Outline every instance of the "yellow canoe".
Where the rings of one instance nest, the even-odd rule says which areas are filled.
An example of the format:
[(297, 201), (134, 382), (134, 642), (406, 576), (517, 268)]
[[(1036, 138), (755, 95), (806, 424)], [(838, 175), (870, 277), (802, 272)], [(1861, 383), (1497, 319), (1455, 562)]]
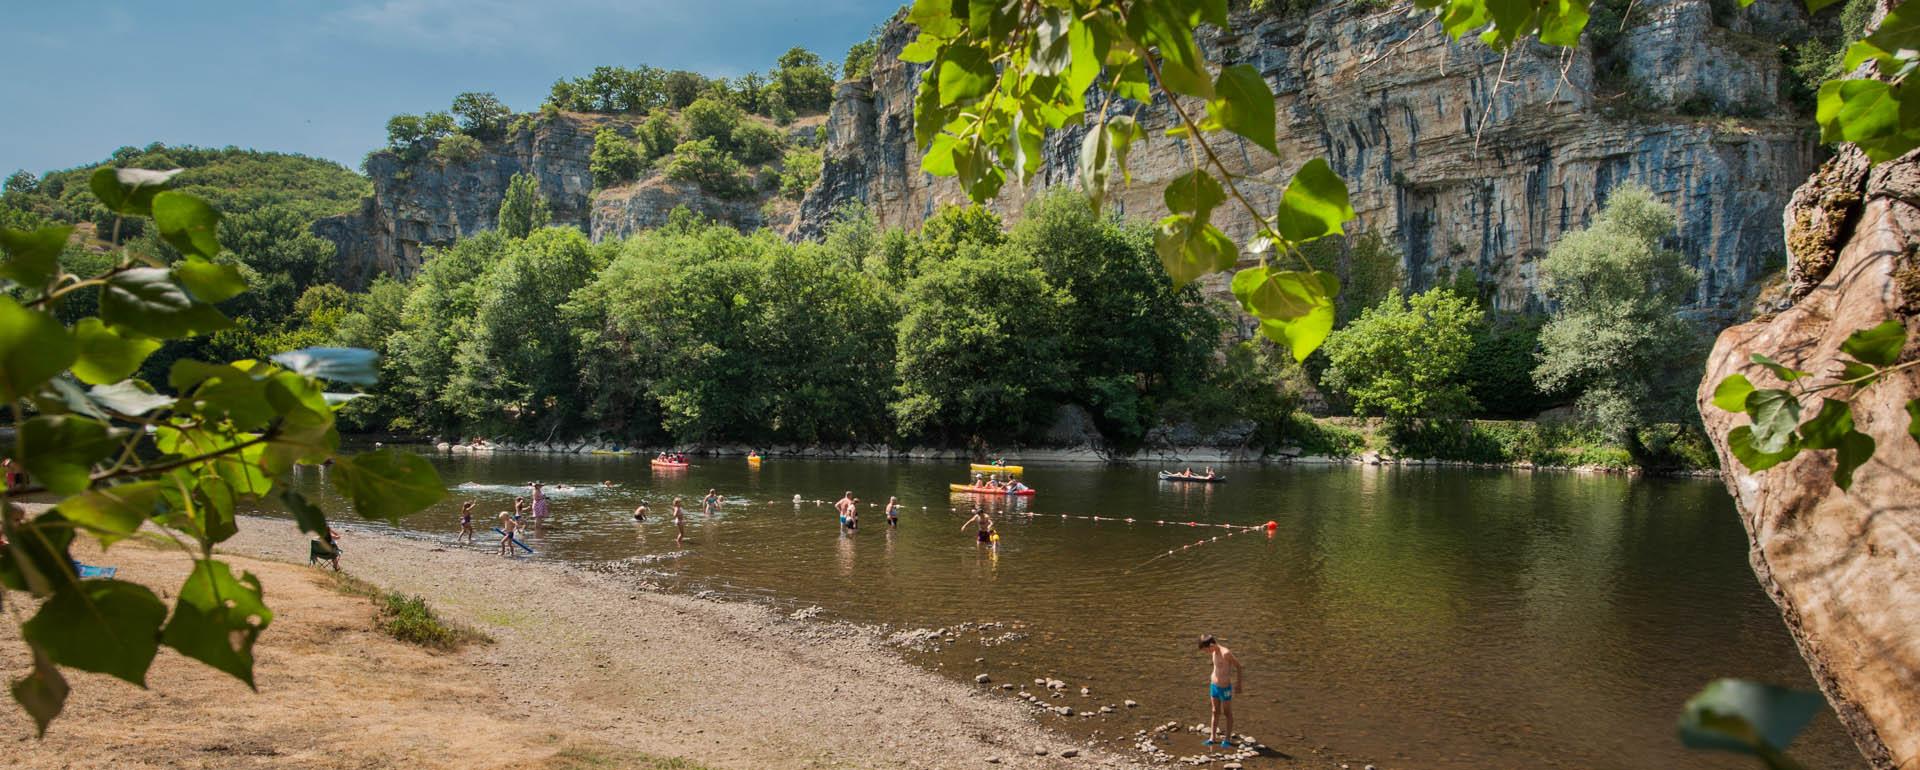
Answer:
[(970, 469), (975, 472), (988, 473), (994, 473), (1001, 472), (1015, 474), (1021, 474), (1023, 471), (1023, 466), (1017, 465), (996, 465), (977, 463), (970, 464)]
[(763, 458), (759, 456), (747, 456), (747, 462), (752, 465), (759, 465), (762, 461)]

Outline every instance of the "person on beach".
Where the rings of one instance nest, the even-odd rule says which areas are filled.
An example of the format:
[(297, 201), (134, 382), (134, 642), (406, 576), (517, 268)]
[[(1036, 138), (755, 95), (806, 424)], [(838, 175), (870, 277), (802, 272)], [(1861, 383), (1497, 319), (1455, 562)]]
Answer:
[(646, 515), (649, 511), (647, 504), (643, 500), (635, 509), (633, 513), (633, 520), (637, 522), (644, 522), (646, 519)]
[(1231, 701), (1236, 691), (1243, 691), (1242, 680), (1243, 668), (1240, 662), (1230, 649), (1218, 643), (1212, 634), (1200, 636), (1198, 644), (1199, 649), (1210, 656), (1212, 667), (1209, 686), (1209, 699), (1211, 710), (1209, 738), (1204, 745), (1231, 748), (1233, 717), (1231, 709)]
[(897, 527), (898, 514), (900, 507), (896, 497), (890, 496), (885, 511), (887, 523), (890, 528)]
[(721, 498), (715, 489), (710, 488), (703, 501), (704, 514), (710, 518), (716, 514)]
[(973, 516), (959, 529), (963, 532), (970, 526), (977, 527), (976, 531), (977, 545), (994, 545), (994, 525), (990, 515), (976, 504), (973, 509)]
[(460, 531), (458, 539), (466, 544), (472, 544), (474, 537), (474, 532), (472, 522), (472, 512), (475, 505), (475, 501), (470, 500), (463, 502), (460, 517)]
[(519, 524), (517, 517), (506, 511), (499, 512), (501, 538), (498, 545), (498, 555), (507, 556), (511, 555), (510, 549), (514, 534)]
[(683, 544), (685, 536), (683, 498), (676, 495), (673, 501), (672, 508), (672, 517), (677, 530), (676, 545)]
[(532, 512), (535, 522), (543, 522), (550, 513), (548, 500), (544, 493), (544, 485), (537, 481), (532, 484)]

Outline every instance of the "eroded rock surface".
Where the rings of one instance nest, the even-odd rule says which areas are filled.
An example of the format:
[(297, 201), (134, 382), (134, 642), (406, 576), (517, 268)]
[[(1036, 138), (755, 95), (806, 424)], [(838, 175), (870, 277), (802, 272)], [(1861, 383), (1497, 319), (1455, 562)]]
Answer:
[[(1752, 353), (1766, 354), (1828, 382), (1836, 371), (1840, 345), (1851, 333), (1894, 318), (1906, 324), (1910, 341), (1920, 337), (1920, 261), (1920, 240), (1920, 160), (1913, 155), (1869, 170), (1857, 151), (1848, 148), (1799, 189), (1785, 215), (1798, 301), (1775, 315), (1729, 328), (1718, 337), (1699, 394), (1700, 409), (1750, 538), (1751, 562), (1762, 584), (1779, 606), (1815, 677), (1867, 758), (1878, 768), (1920, 769), (1920, 445), (1910, 435), (1906, 403), (1920, 394), (1920, 375), (1912, 369), (1870, 388), (1853, 400), (1856, 427), (1876, 440), (1875, 458), (1857, 471), (1850, 492), (1833, 486), (1833, 452), (1803, 452), (1791, 461), (1761, 472), (1746, 471), (1728, 452), (1725, 435), (1748, 419), (1711, 406), (1712, 389), (1729, 374), (1744, 373), (1758, 387), (1781, 387), (1780, 380), (1748, 362)], [(1818, 396), (1802, 402), (1809, 415), (1818, 409)]]

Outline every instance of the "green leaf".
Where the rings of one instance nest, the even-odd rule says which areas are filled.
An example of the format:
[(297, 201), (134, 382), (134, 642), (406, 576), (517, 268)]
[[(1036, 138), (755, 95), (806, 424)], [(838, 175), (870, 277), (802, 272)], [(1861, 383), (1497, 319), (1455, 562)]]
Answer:
[(312, 347), (273, 355), (270, 360), (282, 367), (304, 376), (359, 385), (372, 385), (378, 382), (378, 354), (371, 350), (356, 348)]
[(1762, 366), (1770, 371), (1777, 377), (1786, 382), (1792, 382), (1806, 376), (1810, 376), (1810, 372), (1794, 369), (1786, 366), (1763, 354), (1756, 353), (1751, 355), (1750, 360), (1754, 363)]
[(236, 581), (227, 563), (199, 559), (180, 590), (173, 614), (162, 633), (161, 642), (183, 654), (233, 676), (255, 689), (252, 648), (259, 635), (271, 622), (273, 615), (263, 602), (259, 579), (247, 571)]
[(190, 257), (173, 264), (173, 278), (197, 300), (204, 303), (217, 303), (246, 292), (247, 286), (244, 278), (235, 266), (211, 262), (197, 257)]
[(1237, 251), (1233, 242), (1213, 226), (1197, 220), (1190, 214), (1175, 214), (1158, 221), (1155, 234), (1155, 248), (1177, 289), (1207, 274), (1231, 269), (1237, 261)]
[(131, 333), (123, 334), (109, 327), (98, 318), (89, 317), (79, 320), (73, 331), (77, 343), (78, 355), (71, 368), (74, 376), (85, 383), (97, 385), (119, 382), (132, 375), (150, 355), (162, 346), (160, 341)]
[(1820, 694), (1743, 680), (1721, 679), (1711, 683), (1687, 702), (1679, 722), (1681, 742), (1689, 748), (1729, 751), (1753, 755), (1770, 755), (1783, 751), (1825, 705)]
[(1097, 212), (1102, 208), (1107, 185), (1110, 177), (1109, 158), (1111, 138), (1103, 125), (1096, 125), (1088, 130), (1082, 140), (1079, 158), (1079, 179), (1083, 192), (1088, 198), (1093, 209)]
[(395, 520), (426, 508), (443, 498), (445, 491), (438, 474), (426, 459), (416, 454), (385, 449), (341, 458), (333, 467), (332, 480), (336, 491), (351, 500), (357, 513), (363, 517)]
[(76, 346), (71, 333), (50, 315), (23, 307), (10, 296), (0, 295), (0, 397), (9, 402), (30, 395), (41, 385), (68, 368), (76, 360)]
[(1222, 186), (1211, 174), (1196, 168), (1168, 183), (1163, 193), (1164, 202), (1170, 211), (1177, 214), (1189, 214), (1202, 224), (1206, 223), (1211, 211), (1226, 200), (1226, 194)]
[(33, 667), (27, 675), (13, 682), (10, 689), (15, 699), (34, 720), (38, 736), (43, 738), (49, 725), (61, 713), (70, 688), (55, 665), (35, 650)]
[(14, 459), (50, 490), (63, 495), (74, 494), (86, 489), (90, 483), (91, 466), (122, 449), (126, 431), (113, 429), (98, 420), (72, 415), (33, 417), (20, 426), (18, 438), (19, 453)]
[(1235, 64), (1224, 68), (1216, 80), (1214, 88), (1217, 97), (1207, 103), (1208, 111), (1221, 126), (1277, 156), (1274, 96), (1269, 86), (1256, 68), (1247, 64)]
[(96, 386), (89, 391), (89, 397), (100, 405), (125, 415), (140, 416), (152, 411), (172, 405), (175, 400), (171, 397), (157, 394), (144, 382), (129, 380), (106, 385)]
[(77, 579), (73, 573), (70, 546), (74, 536), (73, 525), (57, 512), (49, 511), (31, 520), (14, 525), (8, 546), (0, 550), (0, 584), (10, 589), (30, 592), (37, 596), (49, 596), (60, 586)]
[(1127, 164), (1132, 144), (1146, 136), (1132, 115), (1116, 115), (1109, 119), (1106, 128), (1114, 164), (1122, 173), (1123, 181), (1130, 183), (1131, 177)]
[(1843, 79), (1824, 82), (1818, 90), (1816, 120), (1820, 125), (1822, 140), (1826, 142), (1851, 142), (1859, 146), (1874, 163), (1883, 162), (1899, 156), (1920, 145), (1920, 126), (1907, 125), (1901, 118), (1903, 89), (1899, 90), (1885, 82), (1871, 79)]
[(101, 204), (111, 211), (126, 216), (151, 216), (153, 201), (183, 169), (157, 171), (141, 169), (103, 167), (91, 174), (89, 187)]
[(1736, 373), (1724, 378), (1716, 388), (1712, 397), (1712, 403), (1722, 410), (1733, 413), (1741, 413), (1745, 411), (1745, 399), (1756, 389), (1744, 375)]
[(171, 339), (212, 332), (231, 327), (233, 323), (210, 305), (195, 302), (183, 288), (174, 282), (169, 271), (162, 268), (135, 268), (113, 276), (100, 294), (100, 317), (108, 323), (154, 337)]
[(924, 36), (931, 36), (942, 39), (948, 39), (961, 32), (961, 23), (953, 16), (951, 0), (914, 0), (907, 16), (907, 21), (919, 28)]
[(299, 492), (291, 489), (282, 490), (280, 498), (284, 508), (294, 515), (295, 521), (301, 531), (325, 538), (329, 530), (324, 511), (315, 505)]
[(1339, 293), (1339, 280), (1330, 272), (1270, 271), (1263, 291), (1252, 306), (1262, 322), (1261, 331), (1268, 338), (1287, 345), (1297, 361), (1302, 361), (1321, 345), (1330, 333), (1334, 322), (1334, 297)]
[(145, 675), (158, 650), (158, 632), (168, 613), (165, 604), (143, 585), (115, 580), (84, 580), (61, 587), (21, 629), (22, 636), (54, 662), (67, 667), (113, 676), (145, 688)]
[(1840, 0), (1805, 0), (1805, 7), (1809, 15), (1814, 14)]
[(1898, 320), (1889, 320), (1870, 328), (1854, 332), (1841, 344), (1841, 351), (1866, 364), (1881, 367), (1892, 366), (1897, 362), (1906, 342), (1905, 326)]
[(70, 225), (43, 227), (32, 231), (22, 231), (0, 228), (0, 248), (8, 257), (0, 266), (0, 279), (8, 279), (24, 286), (40, 287), (60, 271), (59, 257), (69, 241), (74, 228)]
[(1323, 158), (1313, 158), (1297, 171), (1286, 187), (1275, 218), (1275, 224), (1281, 235), (1296, 245), (1327, 235), (1344, 233), (1343, 223), (1355, 217), (1345, 184)]
[(1859, 467), (1872, 458), (1876, 450), (1876, 443), (1871, 436), (1857, 431), (1853, 431), (1843, 435), (1836, 449), (1836, 464), (1833, 476), (1835, 484), (1844, 491), (1850, 490), (1853, 474)]
[(1069, 31), (1074, 24), (1075, 17), (1070, 9), (1043, 7), (1039, 9), (1037, 23), (1030, 25), (1032, 44), (1032, 49), (1024, 71), (1029, 74), (1050, 76), (1059, 75), (1068, 71), (1073, 59)]
[(956, 45), (948, 48), (937, 65), (940, 105), (952, 105), (977, 99), (991, 91), (996, 75), (989, 53), (984, 49), (969, 45)]
[(169, 190), (160, 192), (152, 198), (151, 206), (153, 219), (161, 238), (183, 254), (212, 258), (220, 253), (221, 247), (218, 237), (218, 226), (222, 216), (210, 204), (198, 197), (187, 193)]
[(1854, 422), (1848, 402), (1823, 397), (1822, 409), (1814, 417), (1800, 426), (1802, 446), (1809, 449), (1833, 449), (1839, 446), (1844, 436), (1854, 431)]
[(133, 534), (150, 518), (155, 515), (162, 500), (162, 483), (155, 481), (144, 481), (90, 490), (61, 501), (55, 510), (75, 524), (91, 531), (104, 547)]
[(1756, 444), (1751, 426), (1744, 425), (1736, 427), (1729, 432), (1727, 439), (1729, 450), (1743, 466), (1752, 471), (1762, 471), (1791, 459), (1799, 453), (1800, 447), (1798, 442), (1790, 433), (1784, 447), (1777, 450), (1764, 450)]
[(1906, 406), (1906, 410), (1909, 416), (1909, 434), (1916, 442), (1920, 444), (1920, 397), (1909, 401)]
[(1746, 400), (1746, 409), (1752, 421), (1752, 431), (1756, 448), (1765, 453), (1776, 453), (1782, 451), (1793, 437), (1793, 433), (1798, 426), (1801, 409), (1798, 401), (1792, 393), (1779, 389), (1761, 389), (1749, 394)]

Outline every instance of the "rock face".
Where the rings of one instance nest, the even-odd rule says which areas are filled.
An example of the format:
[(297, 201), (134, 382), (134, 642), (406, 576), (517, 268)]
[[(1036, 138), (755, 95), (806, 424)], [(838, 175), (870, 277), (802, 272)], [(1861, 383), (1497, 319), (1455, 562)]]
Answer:
[[(1693, 305), (1704, 313), (1728, 313), (1743, 306), (1753, 283), (1778, 264), (1778, 210), (1818, 160), (1809, 122), (1789, 116), (1775, 97), (1782, 74), (1776, 49), (1753, 34), (1803, 26), (1804, 18), (1790, 1), (1763, 0), (1724, 27), (1715, 23), (1710, 0), (1651, 0), (1635, 4), (1649, 19), (1617, 44), (1638, 99), (1602, 97), (1590, 45), (1570, 53), (1540, 46), (1519, 46), (1505, 60), (1476, 41), (1452, 42), (1430, 16), (1403, 3), (1375, 12), (1358, 3), (1328, 3), (1302, 18), (1238, 15), (1233, 33), (1207, 41), (1217, 61), (1253, 63), (1275, 88), (1281, 159), (1237, 139), (1222, 140), (1228, 163), (1257, 178), (1281, 183), (1304, 161), (1323, 155), (1348, 182), (1361, 229), (1379, 232), (1402, 249), (1406, 276), (1418, 287), (1463, 269), (1497, 285), (1496, 305), (1514, 310), (1538, 302), (1535, 263), (1564, 231), (1587, 225), (1610, 189), (1629, 178), (1644, 183), (1677, 209), (1682, 224), (1673, 244), (1691, 257), (1703, 276)], [(847, 202), (863, 201), (883, 224), (914, 227), (944, 205), (966, 202), (954, 180), (923, 174), (913, 141), (912, 96), (921, 68), (895, 59), (913, 31), (896, 22), (883, 33), (881, 60), (870, 79), (841, 85), (829, 119), (824, 177), (803, 202), (795, 235), (815, 237)], [(1134, 185), (1109, 193), (1116, 208), (1135, 218), (1164, 215), (1159, 190), (1187, 168), (1187, 147), (1159, 132), (1175, 120), (1165, 102), (1155, 102), (1140, 115), (1152, 139), (1133, 153)], [(992, 207), (1011, 218), (1042, 188), (1075, 182), (1079, 130), (1051, 136), (1042, 168), (1025, 186), (1009, 184)], [(1250, 218), (1225, 206), (1215, 220), (1238, 241), (1250, 233)], [(1754, 117), (1683, 117), (1671, 111), (1682, 102)], [(1263, 210), (1273, 209), (1279, 190), (1249, 183), (1243, 191)]]
[[(1895, 318), (1906, 325), (1909, 341), (1920, 338), (1920, 245), (1911, 234), (1920, 231), (1920, 159), (1914, 155), (1870, 169), (1858, 151), (1846, 148), (1798, 191), (1783, 216), (1791, 262), (1791, 307), (1771, 317), (1729, 328), (1719, 336), (1698, 394), (1699, 406), (1750, 538), (1751, 562), (1764, 587), (1778, 604), (1814, 676), (1865, 756), (1876, 768), (1920, 769), (1920, 578), (1920, 475), (1920, 445), (1909, 434), (1905, 404), (1920, 394), (1920, 373), (1910, 369), (1870, 388), (1852, 401), (1856, 427), (1876, 440), (1875, 458), (1856, 471), (1851, 491), (1841, 491), (1831, 483), (1833, 452), (1803, 452), (1791, 461), (1761, 472), (1746, 471), (1727, 449), (1726, 434), (1748, 419), (1711, 406), (1713, 386), (1731, 373), (1744, 373), (1758, 387), (1781, 387), (1780, 381), (1747, 361), (1752, 353), (1765, 353), (1792, 367), (1816, 372), (1816, 385), (1830, 378), (1841, 342), (1852, 332)], [(1802, 401), (1812, 415), (1820, 400), (1811, 396)]]

